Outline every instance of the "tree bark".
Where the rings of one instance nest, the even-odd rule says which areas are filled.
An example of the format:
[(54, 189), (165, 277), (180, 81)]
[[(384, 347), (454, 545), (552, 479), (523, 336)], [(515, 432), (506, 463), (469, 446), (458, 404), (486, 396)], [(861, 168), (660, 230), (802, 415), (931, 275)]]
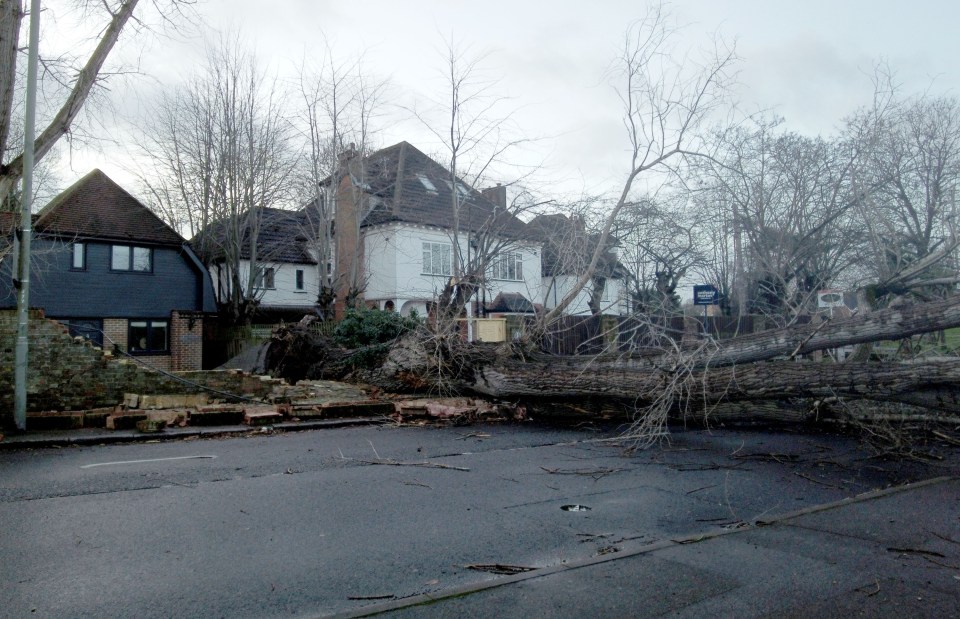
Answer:
[(947, 300), (875, 312), (865, 316), (756, 334), (730, 340), (717, 350), (677, 356), (660, 355), (640, 359), (600, 357), (531, 357), (513, 346), (467, 345), (454, 338), (435, 338), (419, 332), (406, 336), (392, 346), (384, 363), (374, 370), (363, 372), (362, 379), (387, 391), (454, 391), (515, 400), (566, 401), (581, 399), (627, 402), (637, 409), (657, 405), (679, 416), (720, 414), (731, 418), (748, 416), (752, 407), (760, 418), (802, 419), (811, 416), (809, 402), (842, 399), (903, 403), (938, 411), (939, 415), (960, 413), (960, 358), (932, 358), (899, 363), (877, 362), (832, 363), (794, 360), (795, 353), (883, 339), (895, 338), (960, 325), (960, 295)]
[[(633, 402), (639, 407), (651, 404), (671, 389), (676, 407), (704, 411), (721, 404), (777, 401), (799, 398), (845, 398), (901, 402), (949, 412), (960, 412), (960, 359), (950, 358), (901, 363), (860, 362), (830, 363), (792, 360), (797, 354), (857, 343), (898, 338), (960, 325), (960, 295), (941, 301), (878, 311), (865, 316), (753, 334), (726, 341), (717, 350), (677, 357), (664, 354), (640, 359), (591, 357), (519, 358), (511, 349), (470, 346), (439, 356), (430, 348), (450, 344), (411, 336), (394, 346), (385, 364), (366, 378), (388, 390), (446, 387), (493, 397), (527, 399), (606, 398)], [(447, 370), (439, 372), (433, 360), (443, 359)]]

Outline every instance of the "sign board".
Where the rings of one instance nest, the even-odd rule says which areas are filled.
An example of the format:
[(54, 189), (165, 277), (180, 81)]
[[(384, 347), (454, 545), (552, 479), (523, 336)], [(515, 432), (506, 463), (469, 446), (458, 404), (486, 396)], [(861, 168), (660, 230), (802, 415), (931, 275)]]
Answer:
[(714, 285), (708, 284), (696, 285), (693, 287), (694, 305), (719, 305), (719, 291)]
[(842, 290), (829, 289), (825, 289), (818, 292), (818, 308), (825, 308), (840, 307), (844, 305)]

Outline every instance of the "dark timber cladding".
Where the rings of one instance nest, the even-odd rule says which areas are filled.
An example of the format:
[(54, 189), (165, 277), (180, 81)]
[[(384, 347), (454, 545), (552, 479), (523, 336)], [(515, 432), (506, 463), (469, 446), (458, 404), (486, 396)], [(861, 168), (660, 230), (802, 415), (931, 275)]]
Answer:
[[(208, 275), (183, 238), (136, 199), (100, 171), (94, 170), (58, 196), (39, 212), (34, 223), (31, 306), (44, 309), (47, 316), (70, 318), (168, 318), (172, 310), (214, 312), (216, 308)], [(0, 306), (15, 306), (15, 294), (6, 276), (0, 286)], [(4, 261), (4, 271), (9, 273), (8, 261)]]

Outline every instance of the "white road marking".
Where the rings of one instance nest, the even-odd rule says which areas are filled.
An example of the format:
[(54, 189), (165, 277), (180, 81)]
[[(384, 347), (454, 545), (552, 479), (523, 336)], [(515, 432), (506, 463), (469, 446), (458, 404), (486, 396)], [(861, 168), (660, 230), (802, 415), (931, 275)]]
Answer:
[(102, 466), (131, 464), (155, 462), (180, 460), (193, 459), (214, 459), (218, 457), (215, 455), (196, 455), (192, 456), (170, 457), (164, 458), (148, 459), (125, 461), (115, 461), (89, 464), (80, 466), (81, 469), (85, 469)]

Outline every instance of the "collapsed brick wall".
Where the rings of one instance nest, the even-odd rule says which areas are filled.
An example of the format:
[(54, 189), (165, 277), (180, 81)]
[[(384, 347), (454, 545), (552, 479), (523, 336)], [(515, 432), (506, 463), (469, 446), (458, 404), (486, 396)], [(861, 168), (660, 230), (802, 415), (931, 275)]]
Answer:
[[(125, 393), (165, 394), (170, 393), (195, 393), (202, 390), (145, 368), (130, 359), (115, 359), (81, 338), (72, 338), (65, 327), (56, 322), (44, 319), (42, 311), (32, 311), (30, 319), (27, 391), (27, 411), (66, 410), (79, 410), (114, 406), (121, 402)], [(0, 311), (0, 428), (13, 426), (14, 390), (14, 369), (17, 319), (15, 311)]]

